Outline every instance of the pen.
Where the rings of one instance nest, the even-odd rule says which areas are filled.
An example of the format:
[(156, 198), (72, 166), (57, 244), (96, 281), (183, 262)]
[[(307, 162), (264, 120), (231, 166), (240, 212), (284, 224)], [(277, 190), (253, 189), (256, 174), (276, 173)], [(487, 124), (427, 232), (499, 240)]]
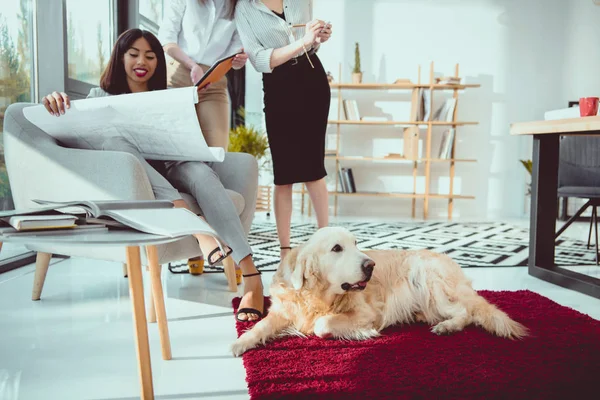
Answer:
[[(292, 28), (302, 28), (306, 26), (306, 24), (296, 24), (292, 25)], [(329, 20), (325, 25), (325, 27), (329, 25), (330, 25), (331, 22)]]

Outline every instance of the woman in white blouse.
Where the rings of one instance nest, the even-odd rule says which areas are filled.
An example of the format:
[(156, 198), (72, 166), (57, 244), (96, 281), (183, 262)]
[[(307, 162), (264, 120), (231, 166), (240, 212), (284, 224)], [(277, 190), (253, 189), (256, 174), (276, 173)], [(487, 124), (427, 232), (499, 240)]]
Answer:
[[(159, 38), (167, 55), (167, 78), (169, 87), (184, 87), (193, 85), (201, 78), (206, 70), (218, 60), (243, 50), (233, 19), (236, 0), (167, 0), (165, 4), (164, 16), (159, 32)], [(222, 147), (227, 151), (230, 125), (229, 119), (230, 103), (227, 91), (227, 81), (225, 77), (200, 93), (197, 112), (202, 131), (209, 146)], [(244, 53), (235, 57), (232, 68), (241, 69), (249, 57)]]
[[(267, 132), (273, 164), (275, 191), (275, 213), (282, 260), (290, 248), (290, 229), (292, 210), (292, 184), (305, 183), (314, 207), (319, 228), (328, 225), (329, 200), (325, 179), (326, 173), (324, 165), (325, 139), (331, 94), (326, 73), (316, 53), (321, 43), (327, 41), (331, 34), (331, 25), (319, 20), (312, 20), (312, 0), (238, 0), (235, 12), (235, 22), (244, 47), (255, 69), (263, 74), (264, 101)], [(305, 25), (298, 29), (295, 25)]]
[[(167, 0), (165, 4), (164, 16), (159, 32), (159, 39), (167, 56), (167, 83), (169, 87), (184, 87), (193, 85), (201, 78), (206, 70), (218, 60), (243, 50), (233, 19), (236, 0)], [(199, 122), (208, 146), (228, 148), (230, 104), (227, 88), (227, 80), (225, 77), (199, 93), (199, 101), (196, 106)], [(240, 321), (255, 321), (261, 318), (263, 310), (263, 288), (259, 273), (244, 275), (244, 294), (236, 318)], [(239, 69), (244, 66), (249, 56), (243, 53), (236, 56), (233, 62), (233, 68)]]

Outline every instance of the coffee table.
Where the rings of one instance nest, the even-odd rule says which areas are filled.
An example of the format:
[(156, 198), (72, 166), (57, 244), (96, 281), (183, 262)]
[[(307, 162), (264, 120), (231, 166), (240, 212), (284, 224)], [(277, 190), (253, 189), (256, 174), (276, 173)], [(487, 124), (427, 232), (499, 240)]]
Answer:
[(133, 311), (134, 333), (138, 363), (138, 368), (141, 390), (141, 399), (153, 399), (154, 395), (147, 323), (144, 301), (144, 293), (140, 253), (140, 246), (146, 246), (149, 266), (152, 277), (152, 289), (157, 318), (160, 329), (161, 344), (163, 352), (163, 358), (170, 359), (170, 347), (162, 287), (160, 280), (160, 270), (156, 245), (177, 241), (183, 237), (171, 237), (161, 236), (144, 233), (131, 229), (119, 229), (117, 230), (107, 230), (55, 231), (51, 236), (46, 232), (21, 233), (14, 235), (0, 234), (0, 242), (8, 242), (33, 246), (37, 245), (50, 246), (112, 247), (121, 246), (126, 248), (129, 288)]

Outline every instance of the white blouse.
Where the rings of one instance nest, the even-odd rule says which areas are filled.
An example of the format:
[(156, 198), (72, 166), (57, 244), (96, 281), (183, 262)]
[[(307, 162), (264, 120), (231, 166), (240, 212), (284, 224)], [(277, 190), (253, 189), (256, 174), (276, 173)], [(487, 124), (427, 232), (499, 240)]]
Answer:
[[(303, 38), (306, 28), (291, 28), (296, 24), (305, 24), (312, 20), (312, 0), (283, 0), (285, 21), (274, 13), (260, 0), (239, 0), (235, 12), (235, 22), (245, 50), (253, 66), (258, 72), (271, 73), (270, 60), (274, 49), (283, 47)], [(297, 56), (303, 54), (303, 49)]]
[(164, 16), (160, 28), (158, 37), (163, 46), (169, 43), (175, 43), (191, 58), (198, 63), (209, 66), (220, 59), (241, 50), (242, 44), (236, 29), (235, 21), (228, 19), (228, 13), (227, 0), (207, 0), (203, 2), (199, 0), (166, 0), (164, 7)]

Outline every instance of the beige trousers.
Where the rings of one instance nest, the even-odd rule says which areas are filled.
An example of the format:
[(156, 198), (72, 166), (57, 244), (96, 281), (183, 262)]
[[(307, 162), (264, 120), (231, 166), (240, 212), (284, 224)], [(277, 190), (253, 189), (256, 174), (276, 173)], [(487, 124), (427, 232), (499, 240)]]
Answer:
[[(230, 116), (230, 104), (227, 87), (227, 77), (223, 78), (199, 93), (199, 101), (196, 106), (196, 110), (200, 125), (205, 139), (208, 145), (212, 147), (223, 147), (227, 152), (229, 140)], [(190, 75), (190, 69), (176, 61), (167, 59), (167, 85), (172, 88), (187, 87), (193, 85)], [(210, 66), (200, 65), (206, 72)]]

